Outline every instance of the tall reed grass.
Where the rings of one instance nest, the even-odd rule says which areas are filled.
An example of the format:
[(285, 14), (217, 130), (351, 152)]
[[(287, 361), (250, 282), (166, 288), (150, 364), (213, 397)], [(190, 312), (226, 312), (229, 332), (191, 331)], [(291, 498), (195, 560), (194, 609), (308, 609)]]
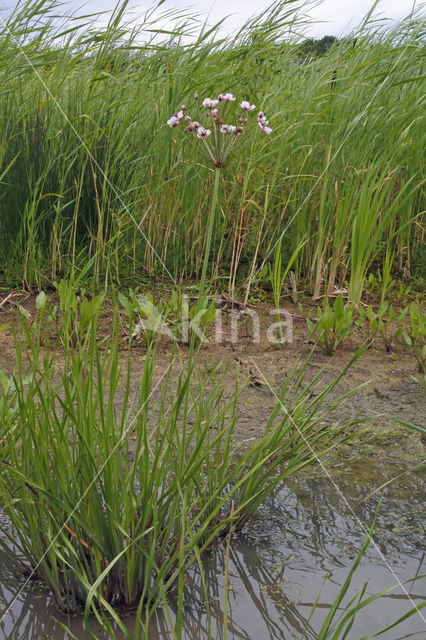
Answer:
[[(302, 3), (280, 1), (246, 24), (235, 36), (221, 37), (217, 26), (207, 30), (189, 14), (164, 16), (174, 26), (161, 34), (159, 9), (149, 11), (137, 23), (126, 21), (126, 3), (119, 5), (106, 27), (100, 27), (96, 17), (57, 19), (61, 6), (54, 1), (20, 3), (0, 29), (1, 91), (0, 100), (1, 155), (0, 278), (4, 284), (32, 286), (52, 282), (91, 263), (90, 274), (99, 284), (110, 281), (160, 279), (180, 281), (200, 275), (205, 241), (205, 193), (211, 189), (214, 173), (192, 149), (181, 146), (165, 122), (183, 101), (190, 105), (195, 90), (203, 96), (227, 90), (261, 105), (267, 112), (275, 135), (244, 141), (241, 156), (222, 172), (220, 212), (213, 242), (210, 273), (231, 287), (251, 277), (272, 257), (281, 237), (284, 264), (302, 244), (294, 268), (299, 279), (307, 281), (314, 297), (348, 284), (354, 303), (359, 302), (368, 270), (389, 270), (404, 277), (420, 271), (422, 251), (422, 156), (424, 89), (422, 62), (424, 22), (419, 12), (394, 25), (370, 17), (358, 30), (334, 45), (323, 57), (302, 57), (296, 32), (303, 29), (297, 12)], [(388, 242), (393, 248), (389, 262)]]

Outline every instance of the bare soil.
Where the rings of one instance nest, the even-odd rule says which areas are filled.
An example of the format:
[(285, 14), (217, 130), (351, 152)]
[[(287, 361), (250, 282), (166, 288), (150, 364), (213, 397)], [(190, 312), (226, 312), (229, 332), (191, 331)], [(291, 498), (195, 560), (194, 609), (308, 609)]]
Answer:
[[(343, 453), (344, 457), (366, 456), (382, 460), (397, 460), (415, 463), (424, 460), (426, 452), (426, 439), (424, 435), (401, 426), (395, 419), (403, 420), (425, 428), (425, 394), (421, 385), (412, 378), (417, 374), (415, 361), (409, 349), (401, 339), (395, 346), (392, 353), (387, 353), (379, 337), (373, 346), (362, 354), (350, 367), (329, 396), (335, 397), (360, 385), (365, 385), (332, 414), (333, 419), (363, 416), (373, 418)], [(289, 304), (283, 305), (293, 317), (293, 341), (282, 345), (271, 344), (266, 335), (267, 328), (275, 321), (266, 305), (254, 307), (260, 318), (260, 341), (254, 342), (250, 317), (242, 316), (237, 320), (239, 338), (235, 343), (231, 339), (231, 313), (223, 313), (222, 340), (216, 343), (213, 329), (208, 332), (209, 341), (201, 347), (197, 361), (197, 373), (204, 378), (214, 372), (224, 374), (225, 396), (230, 396), (235, 387), (236, 375), (244, 386), (239, 401), (239, 416), (234, 433), (237, 445), (261, 437), (268, 416), (276, 400), (274, 393), (278, 393), (296, 360), (304, 349), (308, 353), (311, 347), (305, 318), (296, 306)], [(16, 292), (6, 292), (0, 298), (0, 326), (8, 325), (0, 334), (0, 368), (9, 373), (13, 370), (15, 355), (12, 325), (19, 304), (32, 316), (38, 313), (35, 307), (35, 295), (27, 295)], [(306, 368), (306, 380), (311, 379), (320, 372), (316, 392), (330, 383), (350, 361), (362, 342), (361, 336), (355, 333), (343, 343), (332, 357), (325, 355), (320, 347), (316, 348)], [(162, 337), (157, 350), (154, 377), (159, 379), (169, 364), (172, 345), (168, 337)], [(133, 356), (132, 365), (136, 389), (138, 376), (144, 365), (146, 347), (143, 336), (132, 343)], [(105, 309), (102, 316), (101, 334), (108, 335), (113, 317), (111, 310)], [(127, 350), (128, 336), (124, 313), (121, 319), (120, 336), (123, 346), (123, 354)], [(177, 351), (184, 366), (188, 351), (187, 345), (179, 344)], [(175, 368), (173, 376), (177, 376), (179, 371)]]

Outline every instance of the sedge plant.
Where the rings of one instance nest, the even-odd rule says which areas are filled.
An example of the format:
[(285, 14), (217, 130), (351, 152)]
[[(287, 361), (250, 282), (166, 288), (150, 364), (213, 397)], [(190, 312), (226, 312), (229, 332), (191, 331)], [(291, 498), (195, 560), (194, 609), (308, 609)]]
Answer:
[(286, 278), (296, 259), (298, 254), (302, 248), (306, 241), (301, 242), (295, 250), (289, 260), (285, 269), (282, 271), (282, 237), (280, 237), (275, 252), (273, 267), (269, 267), (269, 277), (272, 287), (274, 302), (278, 323), (279, 341), (280, 345), (284, 342), (284, 338), (280, 318), (280, 302), (282, 291)]
[(120, 607), (136, 609), (136, 636), (148, 637), (149, 620), (159, 606), (167, 606), (167, 594), (174, 585), (182, 599), (185, 571), (232, 528), (239, 532), (262, 502), (282, 480), (349, 438), (356, 421), (337, 424), (326, 416), (343, 398), (327, 403), (327, 396), (337, 383), (337, 379), (315, 396), (310, 391), (320, 378), (305, 384), (306, 363), (299, 362), (278, 394), (279, 400), (266, 424), (264, 435), (240, 456), (234, 456), (233, 433), (237, 418), (238, 388), (226, 401), (217, 379), (211, 390), (206, 375), (196, 384), (182, 373), (173, 384), (174, 353), (160, 384), (155, 383), (155, 343), (149, 343), (140, 380), (135, 384), (132, 371), (133, 353), (121, 352), (116, 315), (106, 338), (99, 335), (100, 310), (94, 307), (87, 330), (65, 346), (59, 329), (61, 325), (78, 326), (83, 299), (77, 307), (51, 312), (51, 300), (45, 299), (35, 318), (19, 317), (15, 329), (16, 364), (12, 376), (3, 380), (1, 410), (6, 422), (0, 458), (1, 467), (0, 488), (10, 525), (4, 525), (1, 543), (7, 554), (17, 554), (27, 573), (45, 581), (63, 612), (85, 610), (86, 620), (93, 613), (113, 638), (113, 620), (127, 637), (132, 637), (120, 616)]

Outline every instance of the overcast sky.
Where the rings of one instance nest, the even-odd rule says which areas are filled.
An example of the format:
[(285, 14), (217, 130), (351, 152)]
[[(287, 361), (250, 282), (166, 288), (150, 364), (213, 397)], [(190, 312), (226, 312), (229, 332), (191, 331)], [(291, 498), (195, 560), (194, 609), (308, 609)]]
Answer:
[[(311, 0), (311, 5), (308, 11), (312, 19), (312, 23), (307, 30), (307, 34), (314, 37), (320, 37), (327, 34), (332, 35), (342, 35), (354, 28), (360, 23), (373, 4), (373, 0), (324, 0), (317, 5)], [(159, 12), (166, 10), (179, 9), (186, 12), (191, 10), (198, 15), (209, 16), (208, 23), (214, 24), (224, 17), (229, 16), (224, 28), (224, 32), (231, 33), (243, 25), (245, 21), (253, 15), (262, 11), (270, 4), (272, 0), (191, 0), (165, 0)], [(413, 0), (380, 0), (375, 14), (390, 20), (398, 20), (407, 15), (413, 6)], [(116, 0), (65, 0), (64, 7), (85, 7), (77, 13), (88, 13), (112, 9), (117, 4)], [(127, 12), (135, 18), (157, 3), (153, 0), (130, 0), (130, 7)], [(11, 0), (0, 0), (0, 4), (8, 5), (8, 13), (16, 3)], [(425, 3), (417, 1), (415, 5), (425, 7)]]
[[(308, 11), (314, 23), (309, 29), (310, 35), (319, 36), (327, 34), (338, 35), (348, 30), (348, 28), (357, 26), (372, 6), (374, 0), (324, 0), (316, 6), (312, 6)], [(215, 22), (228, 15), (229, 29), (240, 27), (249, 17), (263, 10), (268, 4), (268, 0), (199, 0), (191, 4), (196, 11), (209, 14), (209, 22)], [(409, 13), (413, 3), (409, 0), (381, 0), (376, 12), (389, 19), (398, 20)], [(164, 7), (183, 6), (175, 0), (166, 0)], [(98, 0), (89, 0), (95, 4)]]

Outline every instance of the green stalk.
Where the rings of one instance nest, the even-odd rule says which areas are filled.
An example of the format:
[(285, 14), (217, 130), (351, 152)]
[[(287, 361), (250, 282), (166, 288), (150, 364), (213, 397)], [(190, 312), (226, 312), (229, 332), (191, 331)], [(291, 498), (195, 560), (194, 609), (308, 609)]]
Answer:
[[(220, 173), (220, 169), (215, 167), (213, 190), (211, 205), (208, 222), (208, 226), (205, 250), (196, 309), (194, 320), (198, 324), (199, 316), (202, 310), (203, 300), (207, 271), (209, 261), (214, 224), (215, 215), (217, 204), (219, 187)], [(190, 394), (188, 392), (189, 383), (191, 378), (193, 366), (193, 359), (195, 348), (196, 333), (193, 329), (191, 332), (190, 343), (188, 358), (186, 383), (188, 386), (186, 390), (184, 404), (182, 444), (182, 450), (185, 451), (186, 447), (186, 438), (187, 436), (186, 429), (188, 414)], [(184, 466), (186, 465), (185, 456), (181, 456), (180, 463)]]
[(233, 526), (231, 525), (227, 538), (225, 556), (224, 581), (224, 590), (223, 613), (223, 634), (224, 640), (227, 640), (228, 636), (228, 604), (229, 582), (229, 567), (230, 545), (233, 532)]
[[(195, 321), (198, 322), (199, 315), (202, 310), (204, 292), (208, 265), (210, 256), (211, 246), (214, 224), (215, 215), (218, 197), (220, 176), (220, 168), (215, 167), (214, 176), (213, 192), (212, 196), (211, 205), (208, 222), (208, 226), (204, 257), (200, 282), (195, 318)], [(196, 334), (194, 330), (191, 335), (189, 354), (189, 361), (188, 370), (191, 363), (195, 345), (195, 338)]]

